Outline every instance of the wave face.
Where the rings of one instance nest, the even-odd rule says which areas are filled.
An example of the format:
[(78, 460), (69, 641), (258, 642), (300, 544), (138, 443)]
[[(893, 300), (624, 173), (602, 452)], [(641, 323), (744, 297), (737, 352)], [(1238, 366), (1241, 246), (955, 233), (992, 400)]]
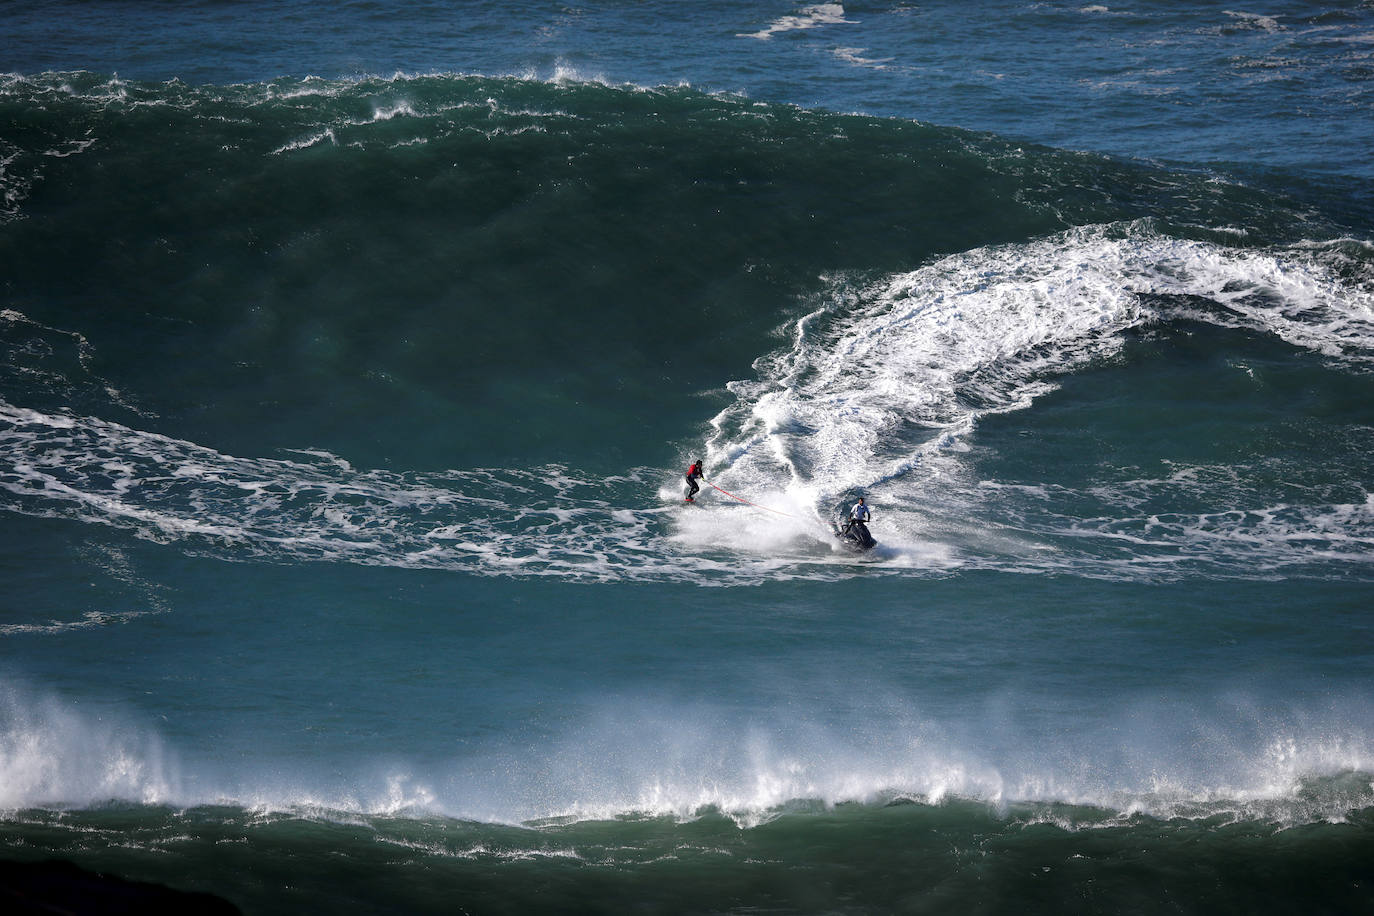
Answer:
[[(366, 76), (141, 79), (57, 68), (0, 77), (0, 607), (0, 850), (23, 861), (48, 856), (226, 895), (249, 911), (620, 911), (631, 904), (666, 911), (1167, 910), (1359, 908), (1369, 881), (1374, 792), (1366, 608), (1374, 575), (1374, 212), (1338, 164), (1303, 172), (1291, 150), (1226, 172), (1124, 160), (900, 117), (860, 114), (853, 85), (807, 102), (835, 66), (911, 78), (910, 62), (879, 50), (873, 20), (919, 13), (822, 3), (713, 24), (759, 66), (828, 40), (825, 64), (785, 92), (710, 91), (673, 80), (593, 78), (583, 65)], [(1350, 45), (1350, 22), (1229, 14), (1200, 44), (1302, 50), (1324, 28)], [(858, 558), (839, 549), (831, 525), (861, 495), (872, 505), (878, 548)], [(1035, 6), (1005, 21), (1111, 24), (1113, 10)], [(1120, 14), (1143, 42), (1181, 34), (1163, 12)], [(682, 504), (682, 468), (701, 456), (709, 477), (695, 506)]]
[[(1259, 251), (1166, 236), (1142, 223), (1077, 229), (1032, 242), (973, 250), (861, 285), (832, 279), (817, 296), (825, 303), (791, 325), (792, 343), (756, 360), (757, 379), (730, 384), (735, 400), (715, 417), (706, 452), (723, 496), (686, 518), (651, 499), (674, 493), (662, 470), (645, 467), (600, 477), (567, 465), (416, 472), (359, 469), (327, 450), (299, 447), (291, 457), (246, 458), (100, 418), (5, 405), (0, 412), (6, 458), (0, 483), (11, 511), (105, 525), (204, 554), (292, 562), (317, 560), (599, 581), (684, 580), (718, 584), (855, 575), (855, 567), (833, 551), (828, 519), (839, 498), (866, 491), (883, 509), (888, 571), (920, 575), (968, 566), (1153, 580), (1195, 574), (1266, 577), (1292, 571), (1306, 575), (1368, 578), (1374, 528), (1363, 426), (1356, 417), (1327, 418), (1284, 443), (1259, 452), (1238, 433), (1229, 458), (1143, 441), (1119, 468), (1093, 469), (1071, 481), (992, 474), (978, 435), (982, 422), (1033, 409), (1066, 377), (1144, 362), (1135, 389), (1166, 370), (1173, 337), (1200, 332), (1230, 342), (1229, 371), (1247, 380), (1197, 411), (1196, 423), (1227, 423), (1227, 411), (1251, 406), (1289, 370), (1266, 365), (1281, 346), (1298, 352), (1323, 388), (1367, 390), (1374, 332), (1366, 253), (1343, 243)], [(91, 346), (83, 334), (52, 329), (10, 309), (2, 315), (18, 380), (123, 406), (118, 389), (86, 368)], [(1134, 389), (1127, 412), (1160, 414), (1170, 403)], [(1067, 460), (1081, 460), (1082, 442), (1053, 442)], [(1102, 406), (1074, 394), (1067, 410), (1099, 413)], [(1130, 419), (1098, 435), (1141, 436)], [(518, 404), (504, 404), (523, 423), (537, 422)], [(708, 558), (687, 569), (681, 557), (706, 550)]]
[[(681, 89), (646, 90), (593, 83), (435, 76), (353, 81), (291, 80), (226, 88), (139, 83), (70, 74), (8, 79), (1, 99), (12, 124), (2, 180), (9, 224), (2, 252), (14, 266), (8, 306), (37, 323), (82, 334), (116, 372), (112, 385), (140, 390), (142, 411), (200, 425), (191, 439), (223, 442), (239, 454), (260, 454), (289, 440), (355, 456), (355, 463), (444, 467), (605, 456), (602, 464), (624, 466), (621, 402), (600, 409), (609, 392), (651, 404), (641, 463), (698, 414), (690, 398), (745, 370), (820, 266), (903, 270), (935, 251), (955, 252), (985, 240), (987, 220), (1005, 223), (998, 236), (1053, 231), (1066, 207), (1082, 217), (1119, 215), (1106, 194), (1085, 189), (1077, 202), (1062, 201), (1050, 183), (1024, 187), (1028, 167), (1010, 144), (909, 123), (840, 116)], [(358, 451), (358, 431), (313, 409), (328, 398), (344, 399), (384, 444)], [(1097, 162), (1083, 184), (1123, 180), (1133, 171)], [(971, 197), (947, 186), (951, 169), (980, 191)], [(511, 404), (536, 423), (510, 423)], [(1072, 171), (1078, 159), (1045, 151)], [(431, 418), (421, 436), (414, 415)], [(138, 339), (138, 361), (124, 349)]]
[[(19, 121), (5, 175), (11, 219), (3, 244), (16, 269), (1, 326), (7, 339), (4, 488), (12, 510), (96, 522), (212, 553), (609, 580), (682, 579), (682, 551), (724, 548), (689, 578), (723, 583), (850, 574), (833, 559), (826, 515), (842, 493), (868, 488), (884, 503), (892, 569), (1049, 568), (1128, 578), (1186, 574), (1204, 564), (1227, 576), (1298, 567), (1319, 575), (1366, 575), (1371, 513), (1363, 488), (1314, 482), (1248, 487), (1243, 479), (1284, 474), (1301, 456), (1254, 455), (1218, 466), (1141, 453), (1139, 474), (1056, 484), (980, 475), (970, 435), (982, 418), (1027, 409), (1065, 377), (1122, 360), (1139, 336), (1194, 325), (1284, 342), (1328, 369), (1324, 386), (1366, 385), (1371, 338), (1369, 248), (1339, 239), (1311, 243), (1311, 212), (1242, 187), (903, 122), (813, 112), (734, 97), (588, 83), (444, 76), (198, 87), (66, 75), (9, 79), (4, 100)], [(700, 415), (701, 396), (753, 362), (756, 379), (734, 383), (707, 445), (723, 489), (750, 493), (773, 514), (707, 511), (682, 521), (641, 499), (665, 452)], [(1357, 420), (1336, 420), (1319, 435), (1343, 443), (1336, 478), (1368, 479)], [(991, 525), (1007, 534), (992, 546), (969, 541)], [(1203, 206), (1220, 230), (1185, 227)], [(1029, 236), (1031, 240), (968, 248), (975, 239)], [(626, 437), (626, 415), (644, 427)]]

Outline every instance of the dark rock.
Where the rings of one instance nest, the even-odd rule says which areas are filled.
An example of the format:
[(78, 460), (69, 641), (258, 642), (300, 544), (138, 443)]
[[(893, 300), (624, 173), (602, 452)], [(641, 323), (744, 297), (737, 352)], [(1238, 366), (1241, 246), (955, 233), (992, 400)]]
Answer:
[(30, 863), (0, 861), (0, 911), (11, 916), (58, 916), (65, 913), (74, 916), (122, 914), (191, 914), (207, 916), (240, 914), (240, 910), (229, 902), (211, 894), (181, 891), (151, 883), (131, 881), (114, 876), (86, 870), (68, 861), (50, 860)]

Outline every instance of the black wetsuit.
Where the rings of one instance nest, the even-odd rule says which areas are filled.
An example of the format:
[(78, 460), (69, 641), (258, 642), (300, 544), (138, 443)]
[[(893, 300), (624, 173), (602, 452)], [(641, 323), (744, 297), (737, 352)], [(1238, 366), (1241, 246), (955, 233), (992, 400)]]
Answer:
[(689, 489), (686, 495), (687, 500), (692, 500), (700, 488), (696, 482), (696, 479), (704, 476), (699, 462), (694, 462), (688, 470), (685, 478), (687, 482)]

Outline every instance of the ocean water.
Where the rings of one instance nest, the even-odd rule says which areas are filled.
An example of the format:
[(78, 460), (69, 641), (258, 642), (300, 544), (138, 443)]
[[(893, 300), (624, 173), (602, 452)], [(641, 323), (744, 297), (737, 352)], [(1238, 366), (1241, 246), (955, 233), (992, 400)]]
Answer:
[[(219, 895), (247, 912), (1374, 913), (1374, 5), (1200, 3), (406, 3), (0, 3), (0, 859), (65, 859), (92, 870)], [(875, 550), (842, 551), (831, 524), (860, 495), (873, 507)], [(694, 506), (682, 503), (683, 469), (702, 456), (708, 482)]]

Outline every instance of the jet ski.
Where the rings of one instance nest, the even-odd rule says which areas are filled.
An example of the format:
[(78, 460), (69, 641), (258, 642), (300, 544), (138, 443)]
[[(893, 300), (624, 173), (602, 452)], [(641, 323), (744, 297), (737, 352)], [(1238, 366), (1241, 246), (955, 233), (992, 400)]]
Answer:
[(852, 520), (847, 520), (842, 524), (836, 522), (835, 527), (836, 534), (846, 548), (856, 552), (866, 551), (876, 546), (877, 542), (872, 536), (864, 522)]

